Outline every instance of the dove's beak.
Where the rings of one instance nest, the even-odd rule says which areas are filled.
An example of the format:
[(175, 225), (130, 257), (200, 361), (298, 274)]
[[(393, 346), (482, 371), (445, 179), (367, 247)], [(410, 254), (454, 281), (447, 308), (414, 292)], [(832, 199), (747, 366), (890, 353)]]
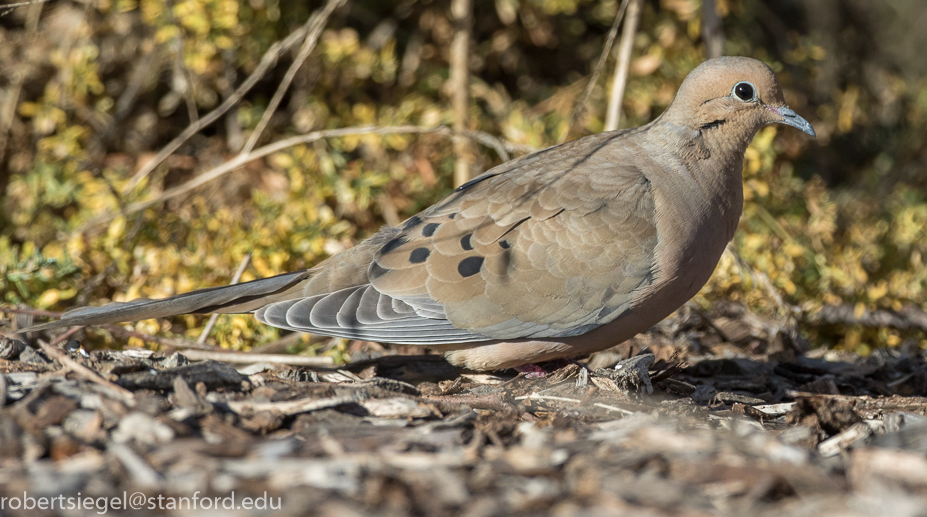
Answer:
[(777, 121), (777, 122), (795, 127), (808, 134), (813, 137), (816, 137), (815, 131), (809, 122), (800, 116), (787, 106), (772, 106), (766, 105), (766, 108), (781, 116), (781, 120)]

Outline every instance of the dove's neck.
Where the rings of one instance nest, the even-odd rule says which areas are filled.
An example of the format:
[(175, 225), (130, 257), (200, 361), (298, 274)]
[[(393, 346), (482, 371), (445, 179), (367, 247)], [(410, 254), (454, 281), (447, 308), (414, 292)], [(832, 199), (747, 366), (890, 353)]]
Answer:
[(655, 121), (649, 129), (648, 144), (660, 149), (656, 154), (664, 162), (657, 177), (652, 179), (655, 186), (673, 198), (674, 204), (683, 207), (699, 220), (711, 219), (712, 223), (724, 227), (728, 240), (732, 237), (742, 212), (743, 204), (742, 167), (745, 151), (753, 134), (740, 135), (726, 127), (723, 132), (716, 128), (709, 130), (697, 130), (675, 124), (661, 117)]
[(711, 138), (707, 138), (704, 131), (693, 130), (658, 119), (647, 130), (648, 136), (639, 139), (639, 145), (646, 148), (655, 165), (647, 168), (656, 202), (658, 245), (656, 251), (657, 285), (645, 295), (671, 298), (653, 303), (683, 303), (696, 293), (708, 280), (737, 227), (743, 207), (742, 164), (745, 144), (739, 143), (721, 146)]
[(751, 124), (748, 128), (740, 121), (717, 121), (702, 128), (693, 128), (688, 124), (679, 123), (668, 111), (650, 124), (650, 132), (671, 149), (677, 149), (680, 157), (687, 161), (701, 165), (708, 164), (714, 172), (734, 172), (739, 180), (745, 151), (759, 129)]

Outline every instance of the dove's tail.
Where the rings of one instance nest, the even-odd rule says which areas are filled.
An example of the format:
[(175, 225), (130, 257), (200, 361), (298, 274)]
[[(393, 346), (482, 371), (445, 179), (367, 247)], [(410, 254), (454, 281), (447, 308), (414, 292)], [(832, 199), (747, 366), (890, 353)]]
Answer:
[(166, 317), (184, 314), (203, 313), (244, 313), (251, 312), (272, 302), (284, 300), (291, 292), (294, 298), (302, 296), (302, 282), (310, 277), (308, 269), (239, 284), (202, 289), (159, 300), (141, 299), (128, 302), (116, 302), (100, 307), (83, 307), (65, 313), (60, 320), (38, 325), (17, 331), (27, 332), (74, 326), (93, 325)]

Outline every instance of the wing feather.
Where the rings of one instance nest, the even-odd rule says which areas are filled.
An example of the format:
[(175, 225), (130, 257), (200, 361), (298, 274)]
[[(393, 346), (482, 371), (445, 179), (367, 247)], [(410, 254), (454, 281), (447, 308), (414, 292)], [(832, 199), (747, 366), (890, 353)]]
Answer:
[(624, 163), (615, 156), (633, 156), (629, 153), (602, 152), (621, 138), (622, 132), (599, 135), (547, 150), (490, 171), (458, 189), (443, 202), (415, 217), (402, 227), (395, 245), (379, 248), (370, 267), (378, 273), (370, 279), (373, 289), (413, 306), (421, 317), (447, 319), (454, 327), (498, 339), (568, 336), (583, 333), (613, 320), (628, 310), (631, 294), (653, 282), (654, 251), (657, 243), (654, 206), (650, 183), (632, 159)]

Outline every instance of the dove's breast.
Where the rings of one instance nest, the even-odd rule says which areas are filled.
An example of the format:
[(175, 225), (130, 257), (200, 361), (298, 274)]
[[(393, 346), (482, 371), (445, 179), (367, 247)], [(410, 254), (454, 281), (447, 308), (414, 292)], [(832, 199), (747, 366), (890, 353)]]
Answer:
[(668, 158), (660, 167), (650, 168), (661, 172), (650, 177), (656, 209), (657, 242), (654, 264), (654, 282), (639, 292), (632, 305), (636, 312), (644, 311), (654, 314), (655, 323), (689, 300), (707, 283), (737, 228), (743, 206), (742, 174), (739, 162), (736, 167), (727, 167), (696, 159), (685, 160)]

